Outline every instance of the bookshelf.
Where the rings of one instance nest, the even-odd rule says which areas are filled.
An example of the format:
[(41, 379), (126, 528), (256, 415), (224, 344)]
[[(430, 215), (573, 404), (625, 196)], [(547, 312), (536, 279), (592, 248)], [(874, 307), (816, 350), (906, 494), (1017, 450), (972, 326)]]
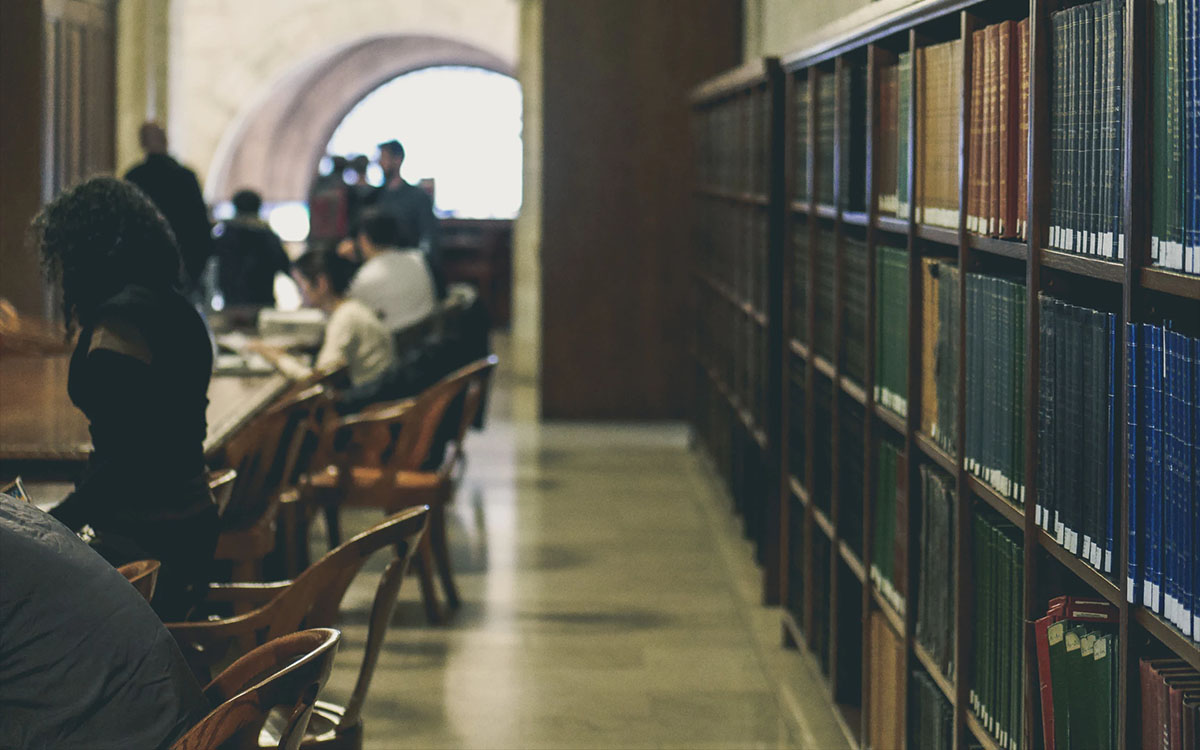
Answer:
[(782, 151), (782, 72), (774, 59), (743, 66), (706, 83), (692, 93), (692, 119), (696, 153), (693, 196), (696, 257), (693, 266), (693, 318), (697, 323), (691, 349), (696, 398), (694, 414), (696, 435), (729, 490), (735, 511), (743, 519), (745, 535), (754, 542), (756, 560), (763, 566), (763, 602), (778, 604), (780, 582), (779, 494), (776, 490), (780, 421), (772, 405), (780, 385), (779, 289), (772, 281), (778, 277), (781, 223), (782, 172), (775, 156)]
[[(1124, 174), (1111, 197), (1126, 242), (1123, 260), (1052, 248), (1052, 14), (1086, 3), (1057, 0), (927, 0), (882, 15), (778, 61), (768, 60), (712, 80), (692, 94), (696, 118), (758, 92), (771, 92), (769, 175), (764, 193), (724, 185), (721, 200), (768, 211), (767, 248), (737, 256), (767, 271), (758, 324), (768, 338), (759, 354), (764, 404), (739, 430), (762, 433), (754, 469), (761, 472), (758, 547), (773, 549), (764, 568), (765, 600), (782, 604), (784, 645), (812, 650), (855, 744), (869, 746), (884, 712), (905, 723), (916, 698), (910, 675), (921, 672), (951, 708), (953, 748), (1043, 746), (1034, 621), (1046, 614), (1050, 598), (1064, 594), (1109, 602), (1117, 608), (1116, 748), (1141, 746), (1141, 703), (1138, 665), (1141, 658), (1177, 657), (1200, 669), (1200, 646), (1157, 614), (1126, 596), (1131, 502), (1125, 417), (1131, 379), (1127, 324), (1170, 324), (1190, 337), (1200, 336), (1200, 277), (1155, 265), (1150, 252), (1153, 0), (1122, 0), (1120, 165)], [(1048, 453), (1056, 446), (1039, 433), (1043, 426), (1043, 296), (1113, 320), (1109, 408), (1115, 414), (1108, 482), (1090, 486), (1111, 495), (1110, 567), (1106, 572), (1067, 548), (1040, 521)], [(973, 147), (973, 64), (986, 53), (987, 30), (1009, 20), (1028, 33), (1028, 136), (1018, 200), (1024, 237), (969, 230)], [(1004, 736), (973, 708), (979, 580), (973, 556), (979, 518), (1005, 531), (1019, 578), (1010, 601), (1019, 616), (1012, 653), (1023, 655), (1008, 713), (1014, 728)], [(947, 671), (917, 637), (923, 471), (937, 470), (952, 488), (953, 534), (945, 551), (951, 561), (953, 669)], [(928, 125), (916, 105), (919, 76), (898, 73), (898, 65), (937, 56), (946, 61), (952, 77), (937, 84), (958, 93), (940, 126), (954, 123), (934, 169), (920, 161), (933, 148), (918, 137)], [(981, 417), (971, 416), (980, 360), (1003, 370), (986, 383), (1011, 395), (1011, 404), (988, 429), (1005, 436), (1001, 468), (969, 468)], [(1008, 283), (1003, 312), (1015, 333), (1007, 349), (971, 354), (981, 318), (971, 318), (983, 298), (978, 283)], [(725, 409), (720, 387), (699, 389), (697, 434), (718, 467), (732, 442), (710, 416)], [(938, 288), (960, 322), (937, 344), (925, 330), (929, 260), (947, 270)], [(937, 383), (941, 438), (928, 425), (929, 349), (936, 344), (950, 375)], [(875, 689), (877, 654), (888, 652), (893, 639), (903, 646), (887, 664), (902, 675), (899, 697)], [(935, 185), (958, 195), (957, 225), (917, 205)], [(894, 505), (881, 506), (881, 464), (883, 452), (897, 456)], [(707, 287), (702, 253), (696, 280), (698, 309), (720, 305)], [(896, 250), (907, 259), (905, 282), (879, 273)], [(877, 528), (894, 528), (896, 558), (876, 552)], [(720, 366), (709, 354), (698, 355), (700, 379), (715, 382)], [(718, 188), (698, 180), (697, 212), (705, 214)], [(907, 120), (885, 91), (907, 85)], [(708, 347), (734, 357), (737, 343), (713, 341)], [(894, 526), (878, 526), (877, 506), (895, 514)], [(844, 125), (850, 112), (863, 115), (861, 132)], [(906, 336), (879, 326), (898, 317)], [(1141, 443), (1135, 445), (1135, 470), (1147, 461)], [(760, 153), (742, 143), (726, 153)], [(885, 585), (876, 570), (885, 567), (893, 577)], [(865, 252), (865, 279), (854, 253)], [(889, 117), (898, 122), (899, 135), (887, 131)], [(701, 141), (701, 160), (715, 148)], [(697, 243), (709, 241), (698, 222)], [(700, 323), (698, 341), (713, 330)], [(1104, 380), (1093, 386), (1103, 401)]]

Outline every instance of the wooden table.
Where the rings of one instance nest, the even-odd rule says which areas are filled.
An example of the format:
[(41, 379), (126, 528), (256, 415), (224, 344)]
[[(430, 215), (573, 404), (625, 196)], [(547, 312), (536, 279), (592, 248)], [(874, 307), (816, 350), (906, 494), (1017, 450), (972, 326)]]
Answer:
[[(39, 465), (69, 468), (86, 460), (91, 447), (86, 418), (70, 401), (67, 395), (69, 356), (47, 356), (6, 353), (0, 356), (0, 477)], [(232, 436), (287, 388), (289, 381), (280, 374), (249, 376), (213, 375), (208, 392), (209, 404), (207, 412), (208, 434), (204, 444), (205, 454), (211, 457), (218, 453)]]

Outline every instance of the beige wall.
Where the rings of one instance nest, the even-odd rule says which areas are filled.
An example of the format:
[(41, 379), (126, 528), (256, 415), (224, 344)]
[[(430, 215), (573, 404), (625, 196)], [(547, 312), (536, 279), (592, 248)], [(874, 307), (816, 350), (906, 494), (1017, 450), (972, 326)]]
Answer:
[(118, 4), (117, 31), (116, 102), (116, 170), (121, 175), (143, 157), (137, 137), (139, 127), (146, 120), (165, 120), (168, 109), (168, 70), (169, 0), (122, 0)]
[[(235, 131), (240, 117), (269, 93), (273, 84), (336, 49), (374, 35), (398, 33), (446, 37), (477, 46), (515, 64), (517, 57), (519, 3), (515, 0), (172, 0), (170, 4), (170, 89), (168, 125), (172, 151), (196, 170), (202, 182), (229, 134)], [(168, 0), (144, 0), (164, 3)]]
[(823, 38), (822, 29), (853, 14), (865, 17), (913, 4), (916, 0), (880, 0), (876, 3), (869, 0), (743, 0), (745, 21), (744, 30), (744, 48), (746, 61), (766, 56), (784, 57), (813, 44)]

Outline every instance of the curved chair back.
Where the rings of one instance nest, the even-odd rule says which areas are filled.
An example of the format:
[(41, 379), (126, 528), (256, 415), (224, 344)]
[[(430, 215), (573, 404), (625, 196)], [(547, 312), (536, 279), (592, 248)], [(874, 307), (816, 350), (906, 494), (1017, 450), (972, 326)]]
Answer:
[[(462, 415), (469, 411), (473, 419), (487, 379), (499, 360), (493, 354), (450, 374), (412, 399), (375, 405), (342, 420), (328, 434), (348, 429), (352, 436), (352, 448), (334, 456), (345, 492), (354, 492), (353, 504), (391, 507), (394, 493), (394, 479), (399, 472), (419, 472), (427, 461), (450, 410), (457, 401), (463, 398), (474, 403), (474, 409), (462, 408)], [(366, 486), (352, 481), (354, 467), (380, 467), (372, 486)], [(464, 432), (468, 422), (454, 425), (454, 432)]]
[(228, 528), (251, 523), (264, 513), (283, 484), (294, 472), (305, 423), (327, 398), (323, 386), (317, 385), (280, 402), (258, 417), (231, 439), (224, 452), (226, 465), (237, 473), (223, 519), (223, 525)]
[(156, 560), (139, 560), (120, 566), (117, 570), (123, 574), (148, 603), (152, 599), (160, 567), (160, 562)]
[(209, 471), (208, 478), (209, 487), (218, 510), (218, 515), (223, 517), (232, 498), (233, 489), (237, 478), (237, 473), (235, 469), (227, 468)]
[(339, 631), (331, 629), (313, 629), (286, 635), (258, 647), (236, 661), (205, 688), (205, 695), (217, 707), (173, 745), (173, 750), (227, 750), (258, 749), (260, 734), (271, 711), (280, 708), (286, 721), (280, 735), (278, 747), (290, 750), (299, 749), (319, 692), (328, 679), (340, 638)]
[(249, 636), (260, 644), (296, 631), (301, 627), (326, 627), (333, 624), (345, 592), (367, 559), (381, 548), (392, 545), (396, 550), (397, 571), (402, 574), (417, 547), (427, 521), (428, 506), (407, 509), (391, 516), (331, 551), (292, 581), (261, 584), (210, 584), (209, 599), (242, 602), (256, 599), (261, 605), (249, 612), (225, 619), (167, 624), (168, 630), (173, 634), (193, 666), (205, 665), (209, 668), (220, 662), (234, 641)]

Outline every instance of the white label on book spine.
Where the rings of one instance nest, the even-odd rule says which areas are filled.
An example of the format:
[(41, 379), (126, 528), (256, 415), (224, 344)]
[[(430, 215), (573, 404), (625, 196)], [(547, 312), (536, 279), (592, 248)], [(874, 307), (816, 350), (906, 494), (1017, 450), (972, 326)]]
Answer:
[(1127, 577), (1127, 600), (1130, 604), (1135, 603), (1134, 579), (1131, 577)]
[(1097, 544), (1093, 548), (1092, 566), (1099, 571), (1102, 569), (1103, 559), (1103, 551)]
[(1106, 549), (1104, 553), (1104, 573), (1112, 573), (1112, 554), (1111, 550)]
[(1125, 238), (1124, 234), (1120, 234), (1118, 238), (1118, 259), (1124, 260), (1125, 256)]
[(1157, 262), (1159, 258), (1159, 237), (1151, 237), (1151, 260)]

